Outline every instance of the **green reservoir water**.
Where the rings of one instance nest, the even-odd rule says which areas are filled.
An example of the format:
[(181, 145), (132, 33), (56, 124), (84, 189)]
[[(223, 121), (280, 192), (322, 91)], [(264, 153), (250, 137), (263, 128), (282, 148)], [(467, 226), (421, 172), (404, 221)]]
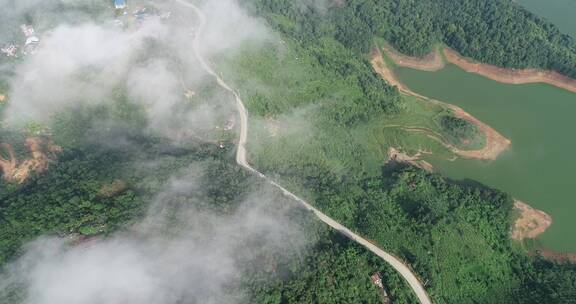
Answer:
[(519, 3), (527, 9), (537, 15), (557, 25), (563, 33), (569, 34), (576, 38), (576, 0), (520, 0)]
[(397, 69), (398, 75), (402, 81), (415, 91), (423, 95), (457, 105), (497, 130), (512, 141), (511, 149), (492, 162), (473, 160), (465, 160), (447, 161), (435, 159), (429, 159), (438, 171), (454, 179), (471, 179), (505, 191), (537, 208), (545, 211), (553, 217), (553, 225), (539, 240), (544, 247), (558, 251), (576, 253), (576, 94), (543, 84), (517, 85), (502, 84), (474, 74), (467, 73), (453, 65), (449, 65), (439, 72), (425, 72), (402, 68)]

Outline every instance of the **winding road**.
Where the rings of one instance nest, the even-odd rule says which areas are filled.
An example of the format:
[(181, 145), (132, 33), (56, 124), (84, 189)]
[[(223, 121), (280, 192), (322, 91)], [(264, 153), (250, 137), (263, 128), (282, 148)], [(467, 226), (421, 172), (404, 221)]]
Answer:
[(323, 213), (308, 203), (251, 166), (247, 160), (246, 146), (248, 134), (248, 114), (243, 102), (239, 96), (207, 63), (203, 57), (199, 48), (202, 33), (206, 24), (206, 18), (202, 11), (193, 4), (184, 0), (174, 0), (175, 2), (193, 10), (199, 19), (199, 25), (194, 38), (193, 51), (203, 70), (216, 79), (218, 84), (224, 89), (232, 94), (235, 99), (240, 118), (240, 134), (236, 156), (236, 162), (245, 169), (257, 175), (281, 191), (284, 195), (293, 199), (306, 209), (310, 211), (320, 220), (331, 227), (367, 249), (381, 258), (396, 270), (407, 282), (417, 297), (421, 304), (432, 304), (431, 300), (420, 281), (407, 265), (393, 255), (386, 252), (359, 235), (353, 232), (333, 219)]

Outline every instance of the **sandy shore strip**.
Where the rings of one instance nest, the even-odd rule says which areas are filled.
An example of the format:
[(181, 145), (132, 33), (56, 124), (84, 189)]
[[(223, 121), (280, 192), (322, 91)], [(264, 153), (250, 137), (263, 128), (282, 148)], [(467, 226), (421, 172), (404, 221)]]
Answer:
[[(455, 65), (467, 72), (474, 73), (495, 81), (508, 84), (520, 84), (543, 83), (549, 84), (568, 91), (576, 93), (576, 79), (571, 78), (554, 71), (549, 71), (534, 69), (519, 69), (503, 68), (493, 65), (475, 62), (471, 59), (464, 57), (452, 49), (446, 47), (442, 50), (446, 61)], [(426, 71), (437, 71), (443, 69), (445, 65), (441, 52), (437, 50), (423, 57), (414, 57), (403, 55), (388, 45), (381, 48), (385, 53), (397, 66)]]
[(576, 80), (554, 71), (546, 71), (534, 69), (515, 69), (503, 68), (492, 65), (472, 62), (472, 60), (463, 57), (455, 51), (445, 47), (444, 52), (447, 61), (458, 66), (466, 72), (475, 73), (498, 82), (512, 84), (546, 83), (572, 92), (576, 93)]
[(537, 254), (541, 255), (543, 258), (560, 263), (576, 263), (576, 253), (565, 253), (557, 252), (550, 250), (542, 248), (537, 250)]
[(417, 57), (407, 56), (400, 53), (394, 49), (390, 46), (387, 45), (382, 47), (385, 54), (398, 66), (427, 71), (437, 71), (442, 69), (445, 67), (445, 63), (439, 51), (435, 51), (423, 57)]
[(519, 211), (520, 213), (514, 224), (511, 234), (513, 240), (521, 241), (527, 238), (536, 238), (547, 230), (553, 222), (551, 216), (540, 210), (536, 209), (521, 201), (515, 199), (514, 205), (515, 209)]
[[(486, 135), (486, 145), (482, 150), (467, 151), (463, 151), (449, 145), (447, 145), (455, 154), (466, 158), (495, 159), (499, 154), (507, 149), (511, 143), (510, 141), (491, 128), (457, 106), (430, 99), (412, 91), (398, 79), (391, 69), (386, 64), (379, 49), (375, 49), (372, 53), (372, 64), (376, 72), (391, 84), (397, 86), (399, 90), (403, 93), (419, 97), (429, 101), (439, 103), (452, 109), (456, 116), (467, 120), (478, 126)], [(528, 238), (535, 239), (547, 230), (553, 222), (551, 216), (543, 211), (536, 209), (525, 203), (515, 199), (513, 208), (519, 212), (519, 216), (514, 223), (511, 232), (511, 238), (517, 241), (521, 241)], [(542, 248), (534, 252), (549, 260), (560, 262), (569, 262), (576, 263), (576, 253), (562, 253)], [(420, 155), (409, 156), (393, 148), (388, 151), (390, 158), (412, 164), (418, 167), (422, 168), (421, 164), (417, 162)], [(406, 60), (397, 65), (409, 67)], [(433, 168), (429, 167), (425, 170), (432, 172)], [(417, 62), (412, 60), (410, 64)], [(387, 53), (390, 58), (395, 59)], [(418, 59), (419, 62), (424, 59)]]
[(461, 157), (466, 158), (489, 160), (494, 160), (511, 145), (511, 141), (486, 124), (477, 119), (465, 111), (461, 108), (454, 105), (432, 99), (414, 92), (400, 81), (393, 72), (387, 65), (383, 58), (382, 54), (378, 48), (373, 48), (371, 64), (377, 73), (392, 85), (397, 86), (400, 91), (405, 94), (415, 96), (420, 98), (447, 108), (451, 109), (456, 117), (464, 119), (472, 123), (477, 126), (479, 130), (485, 134), (486, 142), (485, 146), (481, 149), (477, 150), (461, 150), (445, 142), (445, 144), (452, 152)]
[[(511, 233), (512, 239), (520, 242), (526, 239), (535, 239), (546, 231), (550, 227), (553, 222), (552, 217), (543, 211), (536, 209), (521, 201), (515, 199), (514, 208), (519, 212), (519, 216), (514, 223)], [(531, 254), (539, 255), (548, 260), (563, 263), (567, 262), (576, 263), (576, 253), (564, 252), (558, 252), (544, 248), (540, 248)]]
[(417, 93), (413, 92), (399, 80), (393, 72), (388, 66), (385, 61), (379, 48), (375, 47), (373, 50), (371, 56), (371, 63), (374, 69), (383, 79), (387, 81), (390, 85), (395, 86), (403, 93), (419, 97), (425, 99), (426, 97)]
[(472, 116), (461, 108), (451, 104), (443, 103), (442, 104), (448, 107), (453, 111), (455, 116), (468, 121), (477, 126), (480, 131), (485, 134), (486, 143), (483, 149), (475, 150), (463, 150), (455, 148), (453, 149), (457, 155), (466, 158), (471, 158), (487, 160), (494, 160), (502, 153), (508, 149), (511, 144), (511, 141), (489, 126)]

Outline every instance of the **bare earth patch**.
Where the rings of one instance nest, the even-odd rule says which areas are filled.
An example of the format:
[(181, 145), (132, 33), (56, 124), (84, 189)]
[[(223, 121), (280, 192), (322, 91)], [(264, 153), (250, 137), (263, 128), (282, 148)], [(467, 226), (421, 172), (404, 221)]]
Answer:
[(462, 150), (455, 147), (452, 150), (458, 155), (465, 158), (471, 158), (489, 160), (494, 160), (503, 152), (509, 148), (511, 141), (489, 126), (474, 117), (459, 107), (446, 103), (442, 103), (453, 111), (456, 117), (466, 120), (477, 126), (480, 132), (484, 133), (486, 142), (485, 146), (481, 149), (477, 150)]
[(48, 152), (54, 153), (58, 153), (62, 151), (61, 147), (48, 140), (45, 141), (36, 137), (31, 137), (26, 139), (26, 145), (31, 154), (30, 158), (19, 161), (17, 158), (13, 148), (10, 144), (4, 143), (0, 144), (0, 148), (7, 152), (8, 160), (1, 156), (0, 157), (0, 170), (2, 173), (5, 180), (9, 182), (13, 182), (22, 183), (27, 180), (30, 174), (34, 172), (39, 173), (43, 172), (47, 170), (50, 159), (47, 155)]
[(0, 94), (0, 104), (1, 104), (6, 101), (6, 96), (2, 94)]
[(267, 117), (264, 122), (265, 124), (266, 129), (268, 132), (270, 137), (277, 137), (280, 129), (280, 125), (279, 121), (271, 117)]
[[(540, 210), (538, 210), (520, 201), (515, 200), (515, 209), (520, 212), (520, 215), (514, 224), (511, 234), (512, 240), (521, 241), (528, 238), (532, 240), (536, 238), (547, 230), (553, 222), (551, 216)], [(549, 260), (559, 262), (561, 263), (568, 262), (576, 263), (576, 253), (570, 253), (558, 252), (544, 248), (540, 248), (533, 253), (541, 256)]]
[(519, 200), (515, 200), (514, 207), (520, 212), (520, 216), (516, 220), (513, 227), (512, 234), (512, 239), (519, 241), (529, 238), (533, 239), (538, 237), (541, 234), (545, 232), (552, 223), (552, 219), (551, 216), (540, 210), (534, 208)]
[(511, 145), (511, 141), (489, 126), (472, 116), (461, 108), (451, 104), (431, 99), (418, 93), (414, 92), (400, 81), (393, 72), (386, 64), (379, 49), (374, 47), (371, 63), (377, 73), (392, 85), (397, 86), (400, 91), (405, 94), (415, 96), (420, 98), (447, 108), (451, 109), (456, 117), (466, 120), (477, 126), (479, 131), (485, 134), (486, 141), (485, 145), (482, 149), (474, 150), (462, 150), (446, 142), (441, 143), (448, 148), (454, 153), (459, 156), (465, 158), (489, 160), (494, 160)]
[(416, 155), (410, 156), (393, 147), (390, 147), (388, 153), (389, 160), (403, 163), (407, 163), (425, 170), (429, 172), (432, 172), (434, 168), (431, 164), (425, 161), (420, 159), (422, 152), (418, 152)]
[(549, 250), (545, 249), (541, 249), (537, 251), (541, 256), (549, 260), (554, 261), (561, 263), (571, 262), (572, 263), (576, 263), (576, 253), (562, 253)]
[(106, 198), (110, 198), (116, 196), (116, 195), (121, 193), (126, 190), (128, 186), (126, 182), (122, 180), (117, 179), (112, 182), (113, 183), (104, 184), (101, 188), (99, 192), (99, 195)]

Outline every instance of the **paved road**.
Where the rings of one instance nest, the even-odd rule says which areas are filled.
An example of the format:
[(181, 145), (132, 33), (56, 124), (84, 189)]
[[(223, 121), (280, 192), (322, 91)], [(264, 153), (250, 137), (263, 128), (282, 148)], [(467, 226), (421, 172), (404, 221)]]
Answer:
[(381, 249), (367, 240), (355, 233), (320, 211), (305, 201), (255, 169), (247, 162), (246, 151), (246, 146), (248, 131), (248, 113), (239, 95), (229, 86), (225, 82), (207, 63), (201, 53), (199, 46), (202, 33), (206, 23), (206, 19), (202, 11), (193, 4), (184, 0), (174, 0), (178, 3), (195, 11), (199, 19), (199, 25), (194, 38), (194, 52), (195, 56), (204, 70), (209, 74), (215, 78), (220, 86), (234, 95), (240, 118), (240, 136), (236, 156), (236, 162), (241, 166), (259, 176), (278, 189), (286, 196), (292, 198), (314, 214), (320, 220), (370, 251), (380, 257), (400, 273), (400, 274), (408, 283), (419, 300), (420, 304), (430, 304), (432, 303), (422, 284), (410, 268), (397, 258)]

